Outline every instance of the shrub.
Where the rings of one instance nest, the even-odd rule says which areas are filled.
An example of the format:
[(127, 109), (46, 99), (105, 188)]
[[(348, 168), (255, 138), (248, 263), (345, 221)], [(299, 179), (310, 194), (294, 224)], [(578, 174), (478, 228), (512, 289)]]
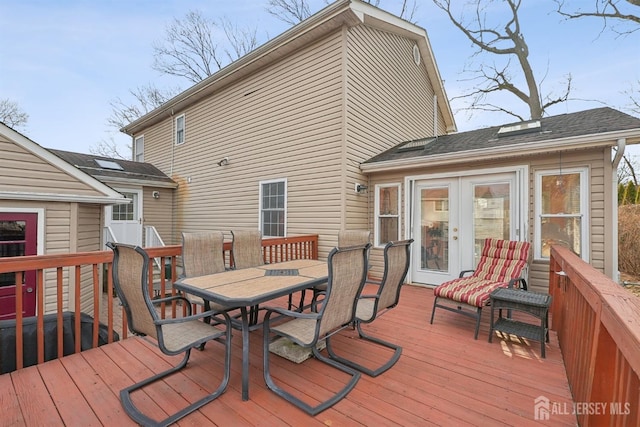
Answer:
[(620, 271), (636, 277), (640, 277), (640, 205), (624, 205), (619, 207), (618, 228), (619, 235), (618, 244), (618, 266)]

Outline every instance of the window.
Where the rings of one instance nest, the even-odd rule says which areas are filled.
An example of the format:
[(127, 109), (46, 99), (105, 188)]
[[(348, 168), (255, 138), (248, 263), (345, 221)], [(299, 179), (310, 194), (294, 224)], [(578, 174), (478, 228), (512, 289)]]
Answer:
[(386, 184), (382, 185), (376, 185), (375, 198), (375, 226), (376, 246), (382, 246), (391, 241), (399, 240), (400, 232), (400, 184)]
[(135, 138), (134, 143), (134, 160), (137, 162), (144, 162), (144, 136), (140, 136)]
[(286, 228), (286, 205), (287, 201), (286, 188), (286, 180), (272, 180), (270, 181), (264, 181), (260, 182), (260, 228), (264, 237), (284, 237)]
[(112, 207), (112, 221), (130, 221), (134, 220), (135, 216), (135, 212), (137, 201), (137, 195), (134, 193), (122, 193), (126, 198), (131, 200), (131, 202), (126, 204), (117, 204)]
[(181, 144), (185, 142), (185, 118), (184, 114), (177, 117), (176, 116), (175, 123), (175, 144), (177, 145)]
[(588, 228), (588, 195), (587, 168), (574, 168), (560, 171), (541, 171), (536, 173), (536, 202), (535, 258), (540, 259), (548, 259), (550, 255), (550, 249), (552, 245), (562, 245), (567, 247), (587, 261), (589, 257), (587, 232)]

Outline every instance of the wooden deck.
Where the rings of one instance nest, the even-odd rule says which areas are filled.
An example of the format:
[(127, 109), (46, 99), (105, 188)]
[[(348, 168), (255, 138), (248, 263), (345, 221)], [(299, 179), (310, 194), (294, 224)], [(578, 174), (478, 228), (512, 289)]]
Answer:
[[(367, 328), (371, 333), (403, 345), (403, 355), (391, 370), (376, 378), (363, 375), (355, 389), (341, 402), (313, 418), (266, 389), (262, 375), (262, 331), (253, 332), (251, 338), (250, 401), (241, 401), (240, 368), (241, 334), (234, 330), (232, 372), (229, 388), (220, 398), (180, 421), (179, 425), (261, 426), (282, 425), (332, 425), (483, 426), (576, 425), (576, 417), (571, 414), (572, 400), (556, 335), (552, 331), (546, 359), (540, 358), (540, 347), (538, 342), (522, 342), (515, 337), (506, 340), (498, 335), (488, 344), (489, 309), (484, 313), (479, 339), (473, 340), (474, 320), (439, 309), (433, 325), (428, 324), (434, 295), (429, 288), (404, 286), (398, 307), (384, 315)], [(153, 344), (142, 338), (130, 338), (122, 341), (0, 376), (0, 426), (65, 425), (69, 426), (114, 425), (123, 426), (134, 425), (121, 408), (118, 394), (120, 389), (166, 368), (178, 359), (163, 356)], [(203, 351), (193, 351), (189, 367), (164, 382), (153, 385), (138, 396), (139, 405), (158, 417), (202, 396), (221, 375), (222, 346), (210, 342)], [(342, 377), (331, 368), (311, 359), (298, 366), (274, 355), (273, 376), (311, 396), (323, 396), (327, 389), (340, 387)], [(363, 360), (378, 360), (385, 355), (383, 350), (355, 339), (354, 330), (343, 331), (336, 341), (336, 348)], [(534, 400), (541, 396), (549, 400), (552, 412), (546, 422), (534, 419)]]

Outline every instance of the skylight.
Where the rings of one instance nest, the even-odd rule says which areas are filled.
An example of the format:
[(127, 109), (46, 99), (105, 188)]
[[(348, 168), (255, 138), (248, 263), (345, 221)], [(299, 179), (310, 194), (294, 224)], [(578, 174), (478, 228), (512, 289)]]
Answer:
[(539, 131), (541, 127), (539, 119), (534, 121), (522, 122), (514, 124), (503, 126), (499, 129), (498, 133), (498, 137), (509, 135), (513, 135), (526, 133)]
[(418, 150), (423, 148), (427, 145), (436, 140), (436, 138), (427, 138), (423, 139), (419, 139), (406, 142), (406, 143), (399, 148), (399, 151), (405, 151)]
[(98, 165), (99, 166), (104, 169), (117, 170), (124, 170), (122, 166), (116, 162), (107, 160), (95, 159), (95, 161)]

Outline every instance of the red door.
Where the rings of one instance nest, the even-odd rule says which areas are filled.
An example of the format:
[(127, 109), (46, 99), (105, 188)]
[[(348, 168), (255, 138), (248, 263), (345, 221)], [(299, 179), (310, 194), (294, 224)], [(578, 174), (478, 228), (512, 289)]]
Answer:
[[(0, 257), (11, 257), (37, 254), (37, 213), (0, 213)], [(14, 319), (16, 315), (16, 292), (15, 273), (0, 273), (0, 320)], [(23, 300), (23, 316), (35, 316), (36, 296), (35, 270), (23, 272), (23, 284), (22, 288)]]

